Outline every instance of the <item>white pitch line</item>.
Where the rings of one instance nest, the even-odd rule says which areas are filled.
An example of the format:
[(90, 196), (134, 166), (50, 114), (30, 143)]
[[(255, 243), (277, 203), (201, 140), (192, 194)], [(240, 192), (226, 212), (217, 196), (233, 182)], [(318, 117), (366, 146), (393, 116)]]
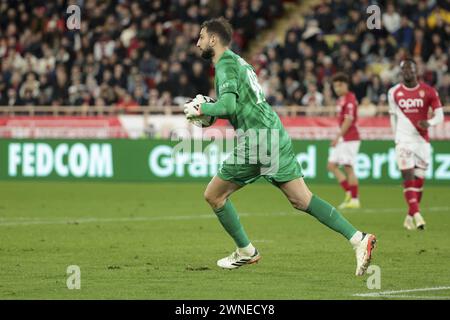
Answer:
[[(344, 212), (369, 213), (382, 213), (401, 212), (405, 212), (406, 208), (380, 208), (374, 209), (376, 208), (372, 208), (370, 209), (357, 209), (353, 211), (347, 210)], [(431, 207), (427, 208), (421, 208), (423, 212), (447, 211), (450, 211), (450, 207)]]
[[(122, 218), (114, 217), (107, 217), (103, 218), (93, 217), (83, 217), (77, 218), (73, 217), (53, 218), (20, 217), (8, 218), (0, 217), (0, 227), (5, 226), (20, 226), (35, 225), (64, 224), (114, 222), (128, 222), (151, 221), (168, 221), (204, 219), (214, 219), (217, 217), (212, 213), (207, 214), (180, 216), (160, 216), (138, 217), (126, 217)], [(293, 212), (286, 212), (254, 213), (239, 213), (240, 216), (245, 217), (251, 216), (256, 217), (285, 216), (307, 215), (299, 210), (297, 213)], [(403, 212), (405, 208), (382, 208), (378, 209), (358, 209), (354, 211), (346, 211), (346, 213), (354, 212), (357, 213), (378, 213)], [(423, 210), (429, 212), (444, 211), (450, 210), (450, 207), (430, 207), (425, 209)]]
[[(98, 218), (94, 217), (74, 218), (69, 217), (52, 219), (50, 218), (41, 219), (37, 218), (31, 218), (21, 217), (12, 219), (0, 218), (0, 226), (22, 226), (33, 225), (56, 224), (70, 224), (93, 223), (122, 222), (130, 222), (153, 221), (187, 220), (204, 219), (217, 219), (216, 215), (211, 213), (209, 214), (183, 216), (170, 216), (136, 217), (112, 218)], [(240, 213), (240, 217), (254, 216), (258, 217), (277, 216), (283, 216), (289, 213), (279, 212), (281, 213), (259, 214)]]
[(205, 219), (211, 218), (215, 217), (211, 214), (209, 215), (183, 216), (167, 216), (145, 217), (139, 217), (117, 218), (97, 218), (93, 217), (83, 218), (73, 218), (51, 219), (34, 219), (18, 221), (10, 220), (11, 221), (6, 220), (0, 221), (0, 226), (19, 226), (49, 224), (75, 224), (80, 223), (115, 222), (130, 222), (153, 221), (182, 220)]
[(450, 290), (450, 286), (440, 286), (442, 287), (421, 288), (412, 289), (404, 290), (389, 291), (370, 293), (365, 293), (355, 294), (352, 296), (367, 297), (381, 297), (385, 296), (394, 297), (399, 297), (401, 296), (395, 294), (409, 293), (412, 292), (420, 292), (433, 291), (446, 290)]
[(395, 299), (396, 298), (404, 298), (417, 299), (428, 300), (450, 300), (450, 295), (449, 297), (439, 296), (424, 296), (406, 295), (379, 295), (381, 296), (376, 296), (378, 297)]

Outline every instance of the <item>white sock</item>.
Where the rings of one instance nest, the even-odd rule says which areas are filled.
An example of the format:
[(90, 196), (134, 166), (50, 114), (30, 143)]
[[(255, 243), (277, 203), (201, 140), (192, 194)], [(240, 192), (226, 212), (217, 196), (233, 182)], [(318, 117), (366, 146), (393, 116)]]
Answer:
[(254, 247), (251, 242), (250, 244), (243, 248), (238, 248), (239, 252), (241, 255), (252, 256), (255, 252), (255, 247)]
[(360, 241), (361, 241), (363, 236), (362, 232), (358, 231), (351, 237), (351, 239), (349, 240), (354, 249), (358, 244), (359, 246)]

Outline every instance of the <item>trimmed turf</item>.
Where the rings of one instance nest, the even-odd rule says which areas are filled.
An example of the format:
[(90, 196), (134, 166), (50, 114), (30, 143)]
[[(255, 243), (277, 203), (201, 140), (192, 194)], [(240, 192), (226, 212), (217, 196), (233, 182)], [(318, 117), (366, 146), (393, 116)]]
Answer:
[[(292, 209), (281, 193), (269, 184), (254, 184), (240, 191), (231, 198), (249, 235), (263, 256), (260, 263), (231, 271), (216, 268), (216, 260), (234, 251), (234, 245), (202, 198), (205, 185), (184, 183), (139, 184), (35, 182), (0, 182), (0, 298), (5, 299), (362, 299), (352, 294), (377, 292), (367, 289), (366, 281), (369, 276), (355, 277), (355, 255), (344, 237), (331, 231), (310, 216)], [(450, 286), (450, 217), (448, 187), (426, 187), (422, 203), (423, 215), (428, 224), (425, 232), (403, 230), (402, 224), (406, 210), (400, 186), (361, 186), (362, 209), (343, 213), (359, 229), (377, 234), (379, 243), (374, 255), (373, 263), (381, 268), (381, 291)], [(338, 186), (311, 185), (311, 190), (337, 206), (344, 196)], [(78, 265), (81, 271), (81, 290), (69, 290), (66, 285), (68, 265)], [(408, 293), (412, 296), (450, 298), (450, 290)]]

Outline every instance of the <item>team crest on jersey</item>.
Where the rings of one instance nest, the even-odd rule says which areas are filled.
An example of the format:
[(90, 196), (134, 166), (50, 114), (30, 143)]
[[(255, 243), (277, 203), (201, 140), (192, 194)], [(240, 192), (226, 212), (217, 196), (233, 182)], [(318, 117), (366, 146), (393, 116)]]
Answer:
[(425, 94), (424, 90), (420, 90), (419, 92), (419, 96), (422, 98), (424, 98)]

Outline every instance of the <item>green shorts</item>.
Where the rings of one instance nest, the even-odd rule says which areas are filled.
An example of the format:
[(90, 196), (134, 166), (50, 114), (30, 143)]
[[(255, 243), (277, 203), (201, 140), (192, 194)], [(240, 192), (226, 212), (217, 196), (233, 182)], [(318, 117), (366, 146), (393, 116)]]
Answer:
[(294, 180), (303, 177), (301, 166), (290, 149), (289, 152), (280, 155), (279, 159), (279, 163), (275, 171), (271, 171), (267, 174), (266, 166), (259, 164), (231, 164), (224, 162), (220, 167), (217, 174), (222, 180), (230, 181), (242, 186), (252, 183), (259, 179), (260, 177), (264, 177), (267, 181), (276, 186), (282, 183)]

